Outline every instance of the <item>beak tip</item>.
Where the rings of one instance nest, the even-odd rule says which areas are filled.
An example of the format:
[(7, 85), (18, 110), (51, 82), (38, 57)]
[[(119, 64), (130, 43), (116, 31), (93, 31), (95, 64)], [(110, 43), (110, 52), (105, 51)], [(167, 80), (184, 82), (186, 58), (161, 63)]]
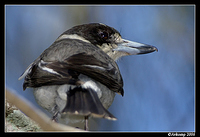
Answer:
[(155, 49), (153, 50), (158, 52), (158, 50), (155, 46), (154, 48)]

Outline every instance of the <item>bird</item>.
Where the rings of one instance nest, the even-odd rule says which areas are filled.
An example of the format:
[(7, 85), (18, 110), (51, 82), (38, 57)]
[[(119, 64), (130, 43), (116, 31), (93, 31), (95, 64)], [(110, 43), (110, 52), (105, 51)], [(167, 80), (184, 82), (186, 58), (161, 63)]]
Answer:
[(52, 114), (52, 120), (57, 122), (59, 118), (64, 119), (66, 124), (71, 122), (74, 123), (80, 122), (84, 123), (84, 129), (89, 131), (89, 126), (88, 121), (90, 117), (103, 118), (110, 120), (117, 120), (117, 118), (107, 110), (112, 104), (116, 94), (117, 93), (122, 96), (124, 95), (123, 80), (118, 66), (116, 62), (119, 58), (129, 55), (147, 54), (159, 50), (154, 46), (128, 40), (122, 38), (121, 34), (114, 28), (102, 23), (90, 23), (75, 26), (62, 33), (54, 42), (52, 45), (42, 52), (40, 56), (31, 63), (18, 79), (20, 80), (24, 78), (23, 87), (23, 91), (27, 88), (33, 88), (33, 92), (36, 102), (43, 108)]

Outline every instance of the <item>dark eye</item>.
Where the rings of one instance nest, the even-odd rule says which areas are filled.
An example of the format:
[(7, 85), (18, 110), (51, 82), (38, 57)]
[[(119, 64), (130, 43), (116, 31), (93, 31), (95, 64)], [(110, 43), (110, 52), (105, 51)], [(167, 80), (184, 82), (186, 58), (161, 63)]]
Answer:
[(101, 38), (105, 39), (104, 40), (108, 39), (108, 33), (106, 32), (101, 32), (100, 34)]

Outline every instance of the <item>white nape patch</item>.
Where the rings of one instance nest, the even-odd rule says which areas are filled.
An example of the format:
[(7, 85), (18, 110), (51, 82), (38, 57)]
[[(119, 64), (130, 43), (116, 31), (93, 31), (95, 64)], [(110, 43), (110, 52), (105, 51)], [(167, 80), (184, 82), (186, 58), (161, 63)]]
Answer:
[(93, 68), (102, 70), (106, 70), (106, 69), (100, 66), (94, 65), (81, 65), (83, 66)]
[(85, 42), (90, 43), (89, 41), (82, 37), (77, 35), (78, 34), (72, 34), (70, 35), (64, 34), (62, 35), (55, 40), (58, 41), (64, 39), (75, 39), (80, 40)]
[(33, 63), (31, 63), (27, 68), (24, 73), (20, 76), (18, 80), (20, 80), (24, 78), (28, 73), (30, 73), (32, 66)]
[(52, 69), (44, 66), (44, 67), (40, 65), (43, 64), (48, 64), (42, 60), (41, 60), (38, 65), (42, 70), (47, 71), (50, 73), (51, 73), (59, 75), (59, 73), (58, 73)]

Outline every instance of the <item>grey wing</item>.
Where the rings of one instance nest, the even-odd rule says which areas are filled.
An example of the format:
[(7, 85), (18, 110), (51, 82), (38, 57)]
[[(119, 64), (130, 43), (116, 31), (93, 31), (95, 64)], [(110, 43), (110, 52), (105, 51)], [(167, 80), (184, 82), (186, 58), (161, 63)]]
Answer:
[[(48, 49), (43, 52), (27, 69), (24, 73), (19, 79), (25, 78), (23, 86), (24, 91), (28, 87), (38, 87), (46, 85), (60, 85), (65, 84), (80, 85), (81, 81), (77, 78), (81, 73), (95, 79), (96, 80), (105, 85), (112, 90), (122, 95), (123, 95), (123, 81), (120, 74), (117, 64), (105, 53), (101, 50), (94, 46), (92, 44), (88, 45), (87, 52), (82, 52), (81, 48), (84, 49), (84, 44), (79, 43), (79, 47), (81, 47), (77, 53), (72, 54), (65, 49), (69, 48), (69, 50), (73, 50), (73, 46), (66, 46), (64, 50), (62, 44), (59, 49), (59, 45), (53, 45), (50, 47), (51, 51), (57, 52), (61, 51), (62, 54), (50, 54)], [(47, 60), (47, 55), (50, 56), (51, 60)], [(76, 49), (75, 45), (74, 47), (75, 51)]]

